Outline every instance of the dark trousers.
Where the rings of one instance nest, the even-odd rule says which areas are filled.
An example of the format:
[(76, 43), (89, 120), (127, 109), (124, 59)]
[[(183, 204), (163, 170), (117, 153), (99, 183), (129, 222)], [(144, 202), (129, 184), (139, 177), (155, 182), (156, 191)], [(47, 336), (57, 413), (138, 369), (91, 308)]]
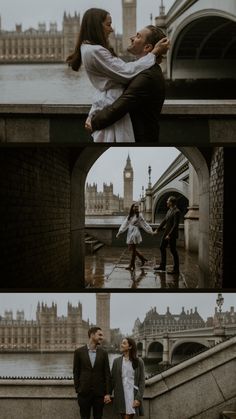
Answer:
[(100, 419), (102, 418), (104, 402), (104, 397), (102, 397), (94, 395), (92, 391), (90, 391), (92, 392), (86, 395), (78, 395), (78, 402), (80, 409), (80, 411), (81, 419), (90, 419), (91, 409), (93, 409), (93, 415), (94, 419)]
[(178, 272), (179, 270), (179, 258), (178, 253), (176, 249), (176, 238), (170, 237), (170, 239), (166, 239), (164, 235), (161, 240), (160, 246), (161, 256), (161, 260), (160, 265), (163, 269), (166, 268), (166, 249), (168, 245), (169, 245), (174, 261), (174, 265), (173, 270)]

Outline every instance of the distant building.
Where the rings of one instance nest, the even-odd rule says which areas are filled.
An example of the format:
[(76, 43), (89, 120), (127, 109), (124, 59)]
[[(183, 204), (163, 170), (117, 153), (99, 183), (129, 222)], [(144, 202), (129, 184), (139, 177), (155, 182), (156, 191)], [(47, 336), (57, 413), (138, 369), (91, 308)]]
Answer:
[(130, 44), (130, 37), (136, 34), (137, 28), (136, 30), (137, 10), (137, 0), (122, 0), (122, 5), (123, 27), (122, 48), (124, 54), (126, 54), (127, 48)]
[(43, 303), (38, 303), (36, 314), (36, 320), (25, 320), (24, 315), (24, 311), (17, 311), (16, 316), (14, 320), (12, 311), (6, 311), (4, 316), (0, 321), (0, 350), (43, 351), (68, 351), (73, 350), (77, 347), (87, 343), (87, 333), (90, 326), (89, 322), (82, 319), (82, 306), (80, 302), (75, 308), (68, 302), (67, 309), (67, 316), (58, 317), (57, 312), (57, 305), (53, 303), (50, 307)]
[[(53, 22), (49, 24), (48, 30), (45, 23), (39, 23), (37, 29), (31, 27), (24, 31), (21, 24), (16, 24), (15, 30), (11, 31), (5, 31), (1, 26), (1, 16), (0, 19), (0, 63), (34, 62), (38, 63), (49, 62), (65, 62), (65, 61), (69, 54), (73, 53), (80, 28), (81, 20), (80, 14), (76, 13), (72, 16), (65, 12), (63, 17), (62, 28), (61, 32), (57, 28), (57, 23)], [(122, 55), (122, 35), (112, 33), (110, 39), (110, 44), (118, 55)]]
[(113, 184), (108, 185), (105, 183), (103, 183), (103, 191), (98, 191), (97, 185), (96, 183), (90, 184), (86, 183), (85, 194), (85, 215), (117, 215), (122, 214), (128, 210), (133, 202), (133, 188), (134, 174), (129, 154), (127, 158), (126, 164), (123, 171), (123, 182), (124, 198), (114, 194), (113, 189)]
[(133, 335), (135, 339), (139, 339), (145, 336), (162, 334), (164, 332), (178, 331), (182, 330), (191, 329), (202, 328), (206, 326), (205, 322), (199, 314), (196, 307), (194, 311), (192, 309), (185, 311), (183, 306), (181, 314), (172, 314), (168, 306), (165, 314), (159, 314), (156, 308), (157, 307), (153, 308), (147, 313), (143, 322), (141, 322), (139, 318), (136, 319), (133, 330)]
[(217, 327), (221, 322), (221, 325), (226, 326), (224, 325), (236, 324), (236, 313), (233, 306), (231, 306), (229, 311), (219, 313), (218, 309), (216, 307), (214, 317), (208, 317), (207, 322), (207, 326), (212, 327), (212, 326)]

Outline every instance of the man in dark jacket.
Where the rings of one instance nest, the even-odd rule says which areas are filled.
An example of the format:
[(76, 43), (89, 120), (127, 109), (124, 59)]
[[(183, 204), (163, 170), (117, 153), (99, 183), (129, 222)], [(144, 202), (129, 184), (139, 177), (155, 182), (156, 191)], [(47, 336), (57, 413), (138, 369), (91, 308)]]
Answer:
[(178, 233), (180, 216), (180, 211), (176, 205), (176, 199), (174, 196), (170, 196), (167, 201), (167, 207), (169, 208), (165, 217), (156, 231), (157, 232), (161, 231), (164, 227), (164, 232), (160, 243), (161, 259), (160, 266), (155, 267), (154, 270), (159, 271), (166, 271), (166, 249), (169, 244), (170, 250), (173, 256), (174, 262), (174, 266), (172, 271), (166, 272), (169, 274), (179, 274), (179, 258), (178, 253), (176, 247), (176, 241), (178, 237)]
[(93, 408), (93, 415), (94, 419), (101, 419), (103, 412), (103, 406), (111, 401), (110, 397), (111, 383), (111, 377), (108, 356), (107, 352), (103, 349), (99, 347), (103, 340), (103, 335), (102, 330), (98, 327), (91, 327), (88, 332), (89, 340), (88, 344), (75, 350), (74, 357), (73, 373), (74, 377), (74, 384), (76, 392), (78, 396), (78, 401), (80, 408), (81, 419), (90, 419), (91, 408)]
[[(159, 138), (159, 117), (165, 97), (165, 83), (161, 68), (157, 62), (155, 65), (139, 74), (133, 79), (120, 97), (111, 105), (96, 113), (92, 118), (91, 123), (92, 131), (103, 129), (120, 119), (128, 112), (131, 118), (136, 142), (157, 142)], [(140, 58), (153, 50), (155, 44), (159, 41), (158, 52), (159, 61), (161, 61), (161, 56), (166, 53), (169, 47), (169, 41), (162, 39), (166, 37), (163, 32), (155, 26), (149, 25), (137, 33), (137, 35), (131, 38), (131, 45), (127, 50), (138, 58)]]

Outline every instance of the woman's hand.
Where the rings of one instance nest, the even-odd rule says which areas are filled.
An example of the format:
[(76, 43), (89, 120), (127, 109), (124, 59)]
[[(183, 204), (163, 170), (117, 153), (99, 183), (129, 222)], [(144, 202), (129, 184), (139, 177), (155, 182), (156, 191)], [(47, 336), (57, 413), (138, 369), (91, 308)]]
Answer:
[(170, 40), (167, 38), (162, 38), (161, 40), (156, 43), (152, 51), (151, 52), (159, 57), (166, 54), (170, 46)]
[(89, 116), (86, 120), (85, 125), (85, 129), (89, 131), (90, 132), (92, 132), (92, 129), (91, 120)]
[(134, 408), (139, 407), (141, 405), (140, 401), (136, 400), (134, 400), (133, 405)]
[(116, 236), (117, 239), (119, 237), (119, 233), (117, 233)]
[(104, 404), (107, 404), (111, 403), (111, 399), (110, 395), (105, 395), (104, 398)]

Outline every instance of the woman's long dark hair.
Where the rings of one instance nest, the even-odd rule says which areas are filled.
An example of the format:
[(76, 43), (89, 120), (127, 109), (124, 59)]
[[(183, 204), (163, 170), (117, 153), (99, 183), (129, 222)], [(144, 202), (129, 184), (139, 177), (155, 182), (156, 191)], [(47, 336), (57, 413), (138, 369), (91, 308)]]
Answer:
[[(128, 221), (129, 220), (135, 215), (134, 208), (137, 204), (135, 203), (131, 205), (128, 217)], [(136, 215), (137, 219), (139, 216), (139, 211)]]
[(102, 25), (106, 18), (109, 13), (105, 10), (96, 8), (92, 8), (87, 10), (83, 16), (80, 30), (74, 53), (68, 56), (67, 61), (74, 71), (78, 71), (82, 63), (81, 54), (80, 48), (83, 42), (88, 42), (94, 45), (100, 45), (108, 49), (112, 52), (112, 50), (109, 46), (109, 44), (104, 32), (103, 25)]
[(125, 338), (128, 342), (129, 346), (131, 346), (131, 349), (129, 349), (129, 358), (132, 363), (133, 368), (136, 369), (138, 366), (137, 348), (136, 342), (132, 339), (133, 338), (127, 337)]

